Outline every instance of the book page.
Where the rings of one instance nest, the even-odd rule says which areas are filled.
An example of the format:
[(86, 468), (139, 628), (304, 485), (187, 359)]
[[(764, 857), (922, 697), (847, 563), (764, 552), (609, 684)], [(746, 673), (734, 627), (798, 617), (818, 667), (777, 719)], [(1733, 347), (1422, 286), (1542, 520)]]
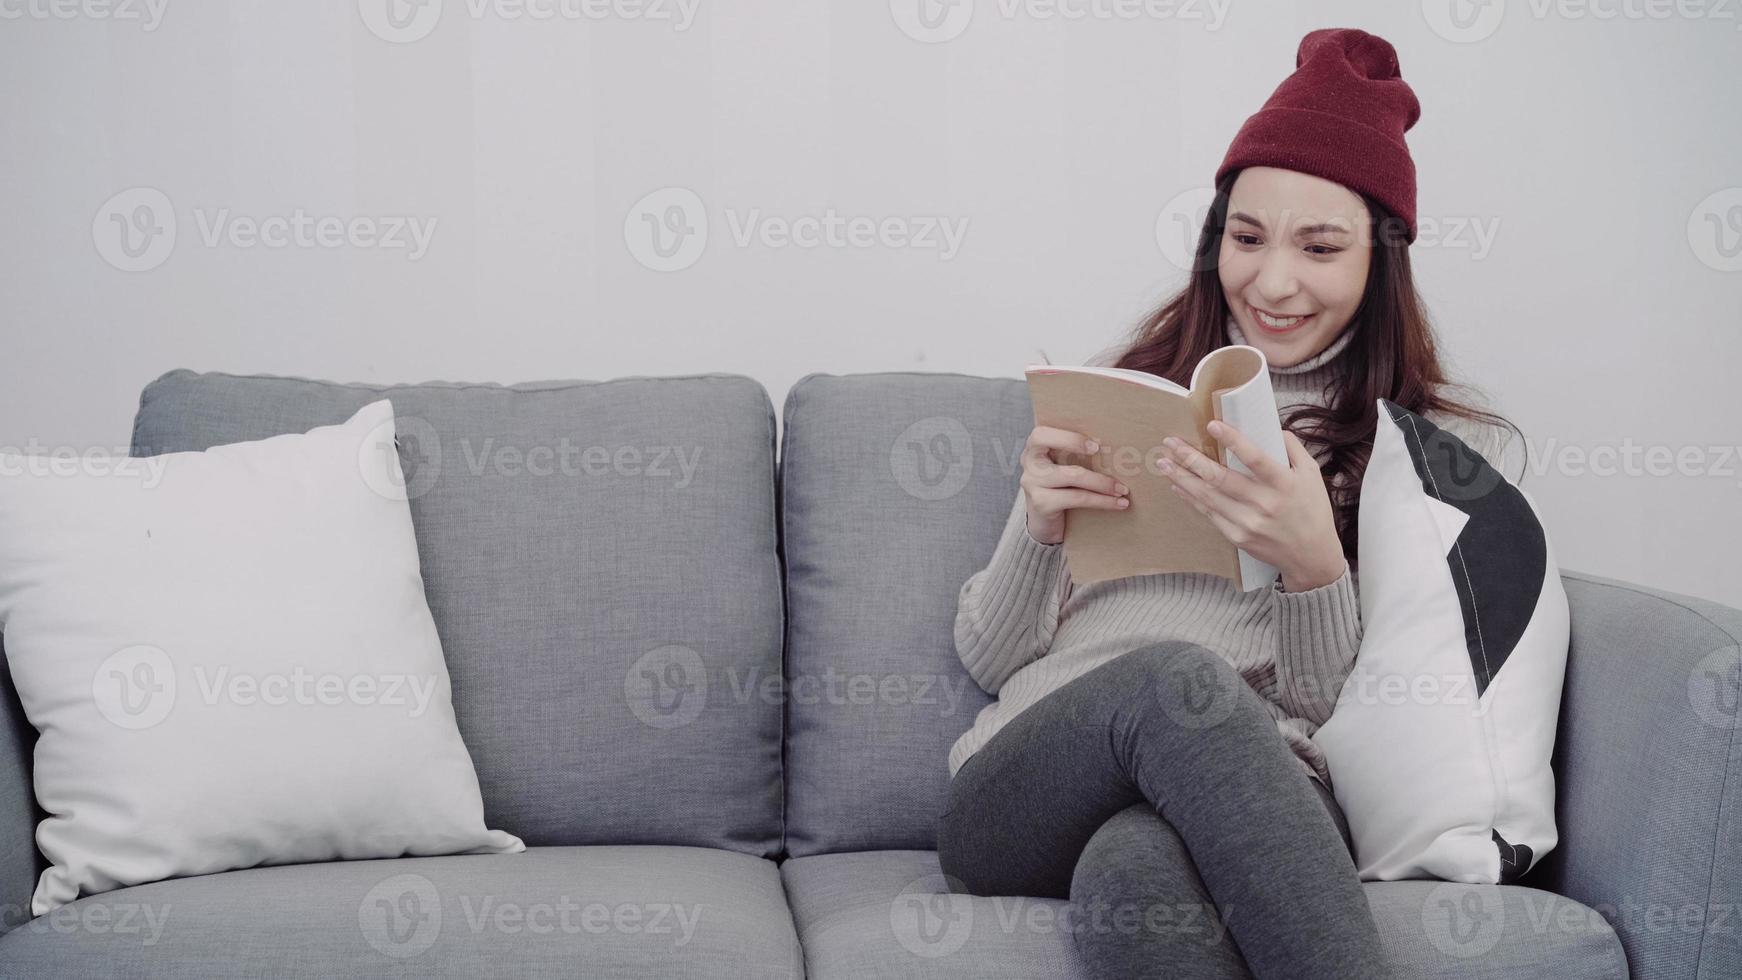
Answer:
[[(1265, 357), (1255, 348), (1242, 345), (1222, 348), (1205, 358), (1194, 375), (1194, 391), (1199, 385), (1208, 386), (1213, 413), (1283, 465), (1288, 465), (1278, 409)], [(1239, 585), (1244, 592), (1266, 587), (1274, 583), (1279, 573), (1274, 567), (1241, 551)], [(1211, 441), (1211, 455), (1224, 465), (1246, 476), (1252, 476), (1251, 468), (1231, 450)]]
[[(1217, 399), (1219, 417), (1254, 443), (1268, 456), (1287, 466), (1287, 451), (1274, 395), (1267, 371), (1246, 387), (1223, 392)], [(1240, 550), (1241, 588), (1245, 591), (1271, 586), (1276, 580), (1280, 571)], [(1221, 448), (1221, 461), (1232, 470), (1252, 477), (1250, 467), (1231, 450)]]

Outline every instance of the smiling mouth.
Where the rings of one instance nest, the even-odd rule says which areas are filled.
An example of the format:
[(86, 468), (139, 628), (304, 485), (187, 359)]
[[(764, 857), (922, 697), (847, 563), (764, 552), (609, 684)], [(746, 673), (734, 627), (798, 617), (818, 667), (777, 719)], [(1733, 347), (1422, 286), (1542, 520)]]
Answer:
[(1281, 316), (1261, 310), (1248, 304), (1248, 309), (1255, 321), (1270, 333), (1285, 333), (1293, 330), (1311, 318), (1314, 314), (1290, 316)]

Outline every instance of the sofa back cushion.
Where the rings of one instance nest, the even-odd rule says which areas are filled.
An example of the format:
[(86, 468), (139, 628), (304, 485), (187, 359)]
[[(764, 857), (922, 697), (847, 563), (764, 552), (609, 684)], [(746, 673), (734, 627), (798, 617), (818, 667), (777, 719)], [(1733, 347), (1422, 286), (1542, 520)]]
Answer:
[(961, 584), (989, 561), (1018, 489), (1019, 454), (1034, 420), (1024, 382), (943, 374), (889, 373), (850, 376), (808, 375), (792, 388), (785, 402), (781, 482), (788, 621), (787, 847), (794, 857), (841, 851), (935, 847), (935, 827), (948, 787), (947, 749), (991, 699), (969, 678), (954, 650), (953, 627)]
[(779, 676), (782, 612), (775, 521), (772, 405), (754, 380), (728, 375), (495, 385), (431, 384), (384, 386), (175, 371), (150, 384), (143, 392), (132, 443), (134, 455), (203, 449), (341, 422), (363, 405), (386, 396), (394, 405), (405, 486), (384, 490), (409, 496), (424, 582), (450, 673), (456, 718), (477, 770), (487, 821), (535, 845), (661, 843), (712, 846), (767, 856), (779, 850), (781, 785)]

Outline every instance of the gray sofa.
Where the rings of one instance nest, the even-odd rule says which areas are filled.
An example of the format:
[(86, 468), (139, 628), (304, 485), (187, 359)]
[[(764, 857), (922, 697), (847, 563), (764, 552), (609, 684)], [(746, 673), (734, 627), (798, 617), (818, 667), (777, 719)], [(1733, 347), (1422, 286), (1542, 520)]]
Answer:
[[(40, 919), (25, 913), (42, 858), (34, 847), (29, 728), (10, 689), (0, 694), (0, 977), (334, 977), (991, 978), (1079, 977), (1068, 902), (948, 894), (933, 851), (950, 743), (988, 700), (957, 663), (951, 630), (960, 583), (987, 562), (1020, 477), (1016, 457), (1033, 419), (1022, 381), (940, 374), (808, 375), (787, 396), (779, 456), (772, 404), (760, 384), (735, 374), (532, 384), (372, 386), (175, 371), (145, 388), (133, 436), (136, 454), (189, 450), (337, 422), (384, 393), (394, 400), (427, 591), (449, 662), (458, 721), (476, 764), (490, 824), (523, 837), (525, 853), (265, 867), (143, 885), (84, 899)], [(1568, 572), (1573, 638), (1556, 758), (1561, 843), (1521, 886), (1458, 886), (1418, 881), (1368, 884), (1366, 894), (1402, 977), (1717, 979), (1742, 976), (1742, 745), (1736, 700), (1741, 613), (1717, 604)]]

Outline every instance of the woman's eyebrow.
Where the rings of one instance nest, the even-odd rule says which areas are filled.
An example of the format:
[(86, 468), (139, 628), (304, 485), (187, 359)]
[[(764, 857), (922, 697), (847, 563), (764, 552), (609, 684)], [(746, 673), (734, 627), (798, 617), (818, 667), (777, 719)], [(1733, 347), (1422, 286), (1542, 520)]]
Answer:
[[(1319, 234), (1337, 234), (1346, 235), (1350, 234), (1350, 229), (1340, 224), (1326, 222), (1305, 226), (1295, 230), (1295, 237), (1299, 238)], [(1261, 230), (1265, 229), (1264, 223), (1252, 216), (1243, 212), (1234, 212), (1229, 215), (1229, 220), (1243, 222), (1253, 225)]]
[(1349, 229), (1340, 224), (1330, 223), (1320, 223), (1296, 229), (1295, 234), (1297, 238), (1318, 234), (1335, 234), (1346, 235), (1350, 233)]

